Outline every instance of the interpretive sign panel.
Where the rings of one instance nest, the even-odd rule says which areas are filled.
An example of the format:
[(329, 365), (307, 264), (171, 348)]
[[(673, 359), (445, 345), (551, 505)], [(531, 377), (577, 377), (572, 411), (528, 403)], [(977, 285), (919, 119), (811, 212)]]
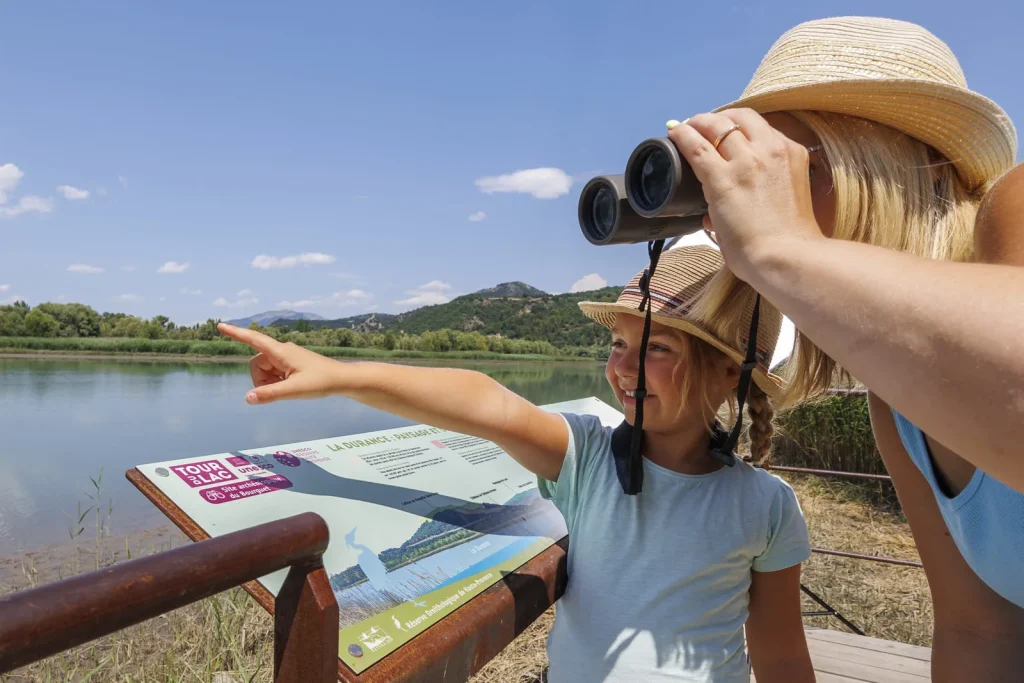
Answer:
[[(331, 543), (323, 558), (340, 610), (339, 658), (358, 674), (567, 535), (564, 520), (555, 507), (539, 495), (536, 478), (491, 441), (422, 425), (355, 435), (140, 465), (136, 469), (211, 538), (306, 511), (320, 514), (330, 527)], [(622, 420), (621, 412), (593, 397), (543, 406), (548, 411), (595, 414), (612, 427)], [(260, 578), (259, 583), (275, 597), (287, 573), (286, 569)]]

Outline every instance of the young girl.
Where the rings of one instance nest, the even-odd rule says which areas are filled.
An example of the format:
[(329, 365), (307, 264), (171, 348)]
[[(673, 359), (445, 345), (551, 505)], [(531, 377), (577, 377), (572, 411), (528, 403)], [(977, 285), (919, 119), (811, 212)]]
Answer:
[[(731, 455), (723, 461), (708, 454), (728, 438), (716, 415), (724, 407), (735, 413), (735, 395), (754, 303), (753, 291), (741, 283), (707, 319), (689, 314), (695, 301), (724, 265), (718, 251), (710, 247), (688, 247), (663, 253), (649, 284), (652, 323), (645, 362), (647, 392), (643, 407), (643, 488), (637, 496), (623, 493), (613, 456), (613, 431), (594, 416), (552, 413), (536, 407), (481, 373), (458, 369), (423, 368), (380, 363), (341, 363), (249, 330), (222, 325), (222, 332), (259, 350), (250, 365), (255, 389), (246, 396), (249, 404), (339, 394), (416, 421), (491, 440), (539, 477), (541, 490), (563, 513), (569, 530), (568, 587), (558, 606), (548, 645), (550, 682), (693, 681), (749, 683), (751, 665), (759, 683), (803, 683), (814, 679), (801, 621), (799, 590), (800, 564), (811, 555), (806, 525), (793, 491), (784, 481)], [(581, 302), (584, 313), (612, 330), (613, 343), (605, 374), (629, 424), (635, 418), (639, 352), (644, 326), (639, 273), (613, 303)], [(768, 399), (780, 391), (780, 381), (767, 370), (782, 322), (778, 311), (762, 301), (749, 405), (751, 458), (763, 461), (770, 449), (772, 410)]]

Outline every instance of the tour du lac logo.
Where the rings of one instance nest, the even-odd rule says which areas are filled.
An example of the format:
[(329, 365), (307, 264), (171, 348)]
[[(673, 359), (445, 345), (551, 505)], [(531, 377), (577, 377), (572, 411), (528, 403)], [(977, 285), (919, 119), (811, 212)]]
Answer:
[(200, 462), (171, 466), (171, 470), (193, 489), (211, 484), (237, 480), (237, 476), (218, 460), (208, 460)]

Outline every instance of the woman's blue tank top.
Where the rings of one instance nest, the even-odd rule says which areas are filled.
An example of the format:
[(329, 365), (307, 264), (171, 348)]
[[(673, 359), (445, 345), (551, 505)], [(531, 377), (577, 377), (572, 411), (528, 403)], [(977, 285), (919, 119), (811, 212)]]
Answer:
[(1001, 596), (1019, 606), (1024, 608), (1024, 495), (1005, 485), (978, 469), (964, 489), (954, 497), (948, 497), (939, 486), (925, 437), (921, 430), (893, 409), (894, 420), (904, 447), (931, 487), (944, 520), (955, 543), (968, 564), (981, 580)]

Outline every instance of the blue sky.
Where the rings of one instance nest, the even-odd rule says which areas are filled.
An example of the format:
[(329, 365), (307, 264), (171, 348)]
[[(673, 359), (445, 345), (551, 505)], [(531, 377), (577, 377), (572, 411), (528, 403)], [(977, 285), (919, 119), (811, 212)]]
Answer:
[[(664, 133), (664, 121), (711, 109), (738, 96), (766, 50), (782, 32), (803, 20), (846, 14), (882, 15), (919, 22), (948, 43), (960, 59), (970, 86), (997, 101), (1016, 122), (1024, 120), (1019, 29), (1024, 16), (1019, 3), (989, 3), (972, 13), (961, 3), (849, 2), (696, 5), (592, 0), (585, 2), (480, 3), (48, 2), (4, 3), (0, 15), (0, 186), (0, 299), (69, 300), (150, 317), (162, 313), (182, 324), (288, 306), (334, 318), (373, 310), (395, 312), (516, 279), (552, 292), (567, 292), (578, 282), (623, 284), (644, 264), (646, 246), (593, 247), (582, 238), (576, 220), (576, 203), (582, 183), (596, 172), (620, 173), (631, 148), (643, 138)], [(540, 168), (511, 181), (500, 176)]]

